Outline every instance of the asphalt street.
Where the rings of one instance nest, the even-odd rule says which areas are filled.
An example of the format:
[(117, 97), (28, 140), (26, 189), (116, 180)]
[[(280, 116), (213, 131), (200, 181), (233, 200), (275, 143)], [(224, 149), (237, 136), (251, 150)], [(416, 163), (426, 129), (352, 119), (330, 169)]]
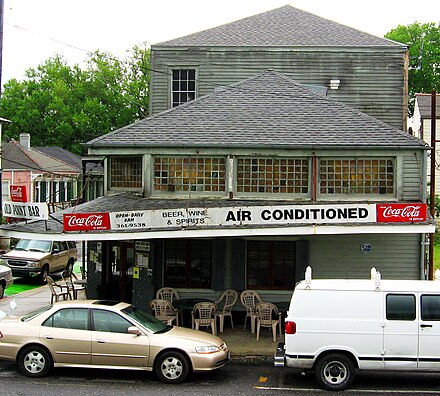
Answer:
[[(19, 373), (15, 364), (10, 362), (0, 362), (1, 395), (61, 395), (65, 396), (82, 394), (87, 395), (137, 395), (141, 394), (170, 395), (279, 395), (329, 395), (337, 394), (317, 389), (313, 374), (303, 376), (288, 369), (264, 365), (244, 365), (232, 363), (213, 373), (194, 375), (181, 385), (169, 385), (161, 383), (154, 374), (136, 371), (97, 370), (83, 369), (54, 369), (49, 376), (39, 379), (26, 378)], [(440, 395), (440, 374), (363, 373), (359, 375), (351, 388), (343, 393), (351, 395)]]

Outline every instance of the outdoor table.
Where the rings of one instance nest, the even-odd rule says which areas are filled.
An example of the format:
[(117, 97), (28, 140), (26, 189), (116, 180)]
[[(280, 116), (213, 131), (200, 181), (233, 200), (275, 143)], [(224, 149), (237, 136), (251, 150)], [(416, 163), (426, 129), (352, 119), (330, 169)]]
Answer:
[(211, 300), (206, 298), (184, 298), (182, 299), (175, 300), (171, 303), (175, 309), (182, 311), (182, 326), (191, 327), (191, 313), (195, 304), (202, 302), (208, 302), (215, 303)]

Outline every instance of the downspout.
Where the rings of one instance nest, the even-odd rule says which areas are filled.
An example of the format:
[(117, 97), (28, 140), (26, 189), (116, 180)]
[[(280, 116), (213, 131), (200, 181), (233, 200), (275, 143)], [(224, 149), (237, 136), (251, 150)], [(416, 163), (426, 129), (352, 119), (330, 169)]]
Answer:
[[(426, 280), (428, 274), (426, 248), (427, 244), (429, 245), (426, 238), (426, 233), (421, 233), (421, 239), (420, 243), (421, 247), (420, 258), (420, 280)], [(427, 180), (427, 173), (428, 155), (428, 151), (424, 150), (423, 154), (422, 163), (421, 170), (422, 168), (422, 180)], [(421, 202), (427, 202), (427, 192), (424, 183), (421, 183)]]

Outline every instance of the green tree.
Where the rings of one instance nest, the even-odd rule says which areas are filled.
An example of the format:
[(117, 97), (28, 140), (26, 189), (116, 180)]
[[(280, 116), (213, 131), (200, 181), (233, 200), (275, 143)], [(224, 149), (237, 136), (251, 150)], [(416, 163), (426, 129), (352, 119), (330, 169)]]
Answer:
[(30, 134), (33, 146), (59, 146), (81, 155), (81, 143), (148, 116), (149, 86), (149, 49), (144, 45), (135, 47), (128, 51), (126, 59), (120, 60), (107, 53), (97, 51), (89, 56), (84, 70), (77, 65), (70, 67), (62, 57), (57, 55), (47, 60), (36, 68), (26, 70), (25, 79), (21, 81), (14, 79), (10, 80), (5, 84), (0, 105), (0, 114), (13, 122), (4, 127), (4, 135), (17, 140), (20, 133), (26, 132)]
[(420, 23), (416, 22), (407, 26), (400, 25), (389, 32), (385, 35), (386, 38), (409, 45), (409, 100), (409, 111), (412, 116), (414, 106), (415, 93), (430, 93), (433, 89), (440, 90), (440, 26), (433, 23)]

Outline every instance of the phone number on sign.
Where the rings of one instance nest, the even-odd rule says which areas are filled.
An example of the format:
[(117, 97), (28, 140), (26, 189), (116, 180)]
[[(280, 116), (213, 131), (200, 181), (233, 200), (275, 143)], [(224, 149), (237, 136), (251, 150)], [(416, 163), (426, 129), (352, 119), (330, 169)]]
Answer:
[(116, 228), (145, 228), (147, 227), (146, 223), (124, 223), (120, 224), (116, 224)]

